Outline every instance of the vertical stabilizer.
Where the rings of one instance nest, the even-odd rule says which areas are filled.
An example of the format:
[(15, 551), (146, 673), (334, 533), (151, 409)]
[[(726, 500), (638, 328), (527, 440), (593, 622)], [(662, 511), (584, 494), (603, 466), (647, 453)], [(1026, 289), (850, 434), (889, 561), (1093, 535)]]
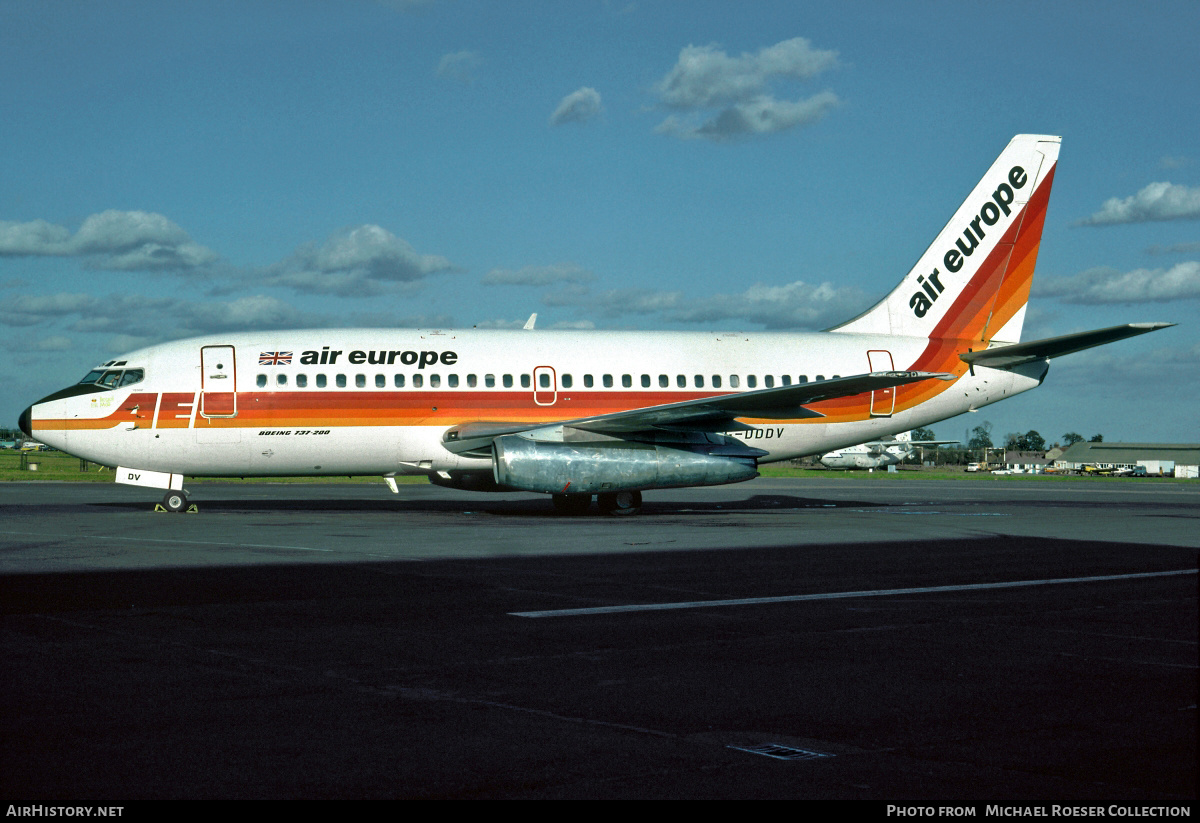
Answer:
[(1061, 139), (1055, 136), (1019, 135), (1014, 137), (930, 246), (893, 292), (865, 313), (829, 331), (1005, 342), (1019, 341)]

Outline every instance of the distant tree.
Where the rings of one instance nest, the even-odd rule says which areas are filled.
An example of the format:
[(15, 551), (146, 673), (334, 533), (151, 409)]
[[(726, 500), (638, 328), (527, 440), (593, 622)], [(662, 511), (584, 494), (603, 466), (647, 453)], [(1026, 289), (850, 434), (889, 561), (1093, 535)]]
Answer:
[(912, 431), (912, 440), (933, 440), (937, 439), (935, 433), (930, 428), (921, 427)]
[(1097, 434), (1090, 438), (1089, 442), (1103, 442), (1103, 434)]
[(1066, 447), (1069, 447), (1079, 442), (1083, 442), (1085, 438), (1081, 435), (1075, 432), (1070, 432), (1063, 435), (1063, 441)]
[(1015, 432), (1006, 434), (1004, 446), (1006, 450), (1015, 451), (1022, 450), (1021, 444), (1022, 436), (1018, 433)]
[(971, 437), (967, 445), (969, 449), (976, 450), (984, 449), (994, 447), (990, 435), (992, 425), (987, 421), (971, 430)]
[(1046, 445), (1044, 438), (1035, 430), (1031, 430), (1023, 435), (1021, 449), (1023, 451), (1045, 451)]

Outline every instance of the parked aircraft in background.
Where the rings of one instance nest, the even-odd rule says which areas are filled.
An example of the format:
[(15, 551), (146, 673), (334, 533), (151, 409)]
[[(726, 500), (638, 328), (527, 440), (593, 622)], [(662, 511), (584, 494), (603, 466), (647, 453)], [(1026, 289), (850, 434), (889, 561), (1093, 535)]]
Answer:
[(898, 464), (909, 458), (918, 446), (956, 443), (960, 441), (933, 440), (911, 441), (911, 432), (902, 432), (894, 437), (869, 442), (829, 452), (820, 457), (819, 462), (828, 468), (845, 469), (874, 469)]
[(1132, 324), (1031, 342), (1019, 342), (1061, 138), (1021, 134), (1011, 141), (912, 269), (889, 295), (859, 316), (824, 333), (580, 332), (525, 330), (315, 330), (225, 334), (154, 345), (101, 363), (76, 384), (36, 401), (20, 417), (22, 431), (62, 450), (115, 468), (118, 482), (168, 489), (163, 505), (174, 511), (186, 506), (183, 477), (190, 476), (379, 475), (420, 474), (439, 484), (458, 488), (519, 490), (549, 494), (562, 511), (583, 512), (597, 495), (602, 511), (637, 512), (642, 490), (739, 482), (753, 478), (762, 464), (821, 453), (928, 425), (1040, 386), (1050, 358), (1171, 325)]

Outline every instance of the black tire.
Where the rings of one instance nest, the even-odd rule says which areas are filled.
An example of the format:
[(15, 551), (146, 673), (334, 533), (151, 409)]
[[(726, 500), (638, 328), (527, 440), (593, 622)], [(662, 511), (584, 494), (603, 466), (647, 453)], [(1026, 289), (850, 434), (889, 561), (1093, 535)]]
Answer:
[(162, 504), (167, 511), (175, 513), (184, 511), (187, 507), (188, 501), (186, 494), (181, 491), (170, 491), (164, 496)]
[(585, 494), (556, 494), (552, 496), (552, 504), (558, 513), (566, 515), (578, 515), (585, 514), (591, 506), (592, 496)]
[(627, 516), (637, 514), (640, 510), (642, 503), (641, 491), (623, 491), (598, 495), (598, 503), (602, 512), (615, 516)]

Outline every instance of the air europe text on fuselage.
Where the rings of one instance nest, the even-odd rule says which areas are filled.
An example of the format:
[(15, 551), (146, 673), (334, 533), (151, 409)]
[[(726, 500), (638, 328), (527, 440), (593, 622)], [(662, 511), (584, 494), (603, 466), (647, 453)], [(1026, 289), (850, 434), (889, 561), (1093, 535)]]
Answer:
[[(458, 356), (456, 352), (450, 351), (378, 350), (353, 350), (347, 354), (347, 363), (355, 365), (363, 364), (390, 365), (397, 363), (405, 365), (415, 365), (420, 369), (439, 363), (446, 366), (454, 365), (457, 361)], [(302, 352), (298, 362), (302, 365), (335, 365), (344, 350), (331, 350), (329, 346), (324, 346), (320, 351), (310, 350)]]
[[(1028, 175), (1022, 167), (1014, 165), (1008, 174), (1008, 182), (1000, 185), (962, 232), (962, 237), (957, 239), (954, 247), (945, 252), (943, 262), (948, 272), (955, 273), (961, 270), (967, 258), (974, 253), (986, 235), (986, 227), (995, 226), (1002, 216), (1008, 217), (1011, 213), (1011, 206), (1015, 199), (1015, 190), (1023, 188), (1028, 183)], [(942, 272), (936, 267), (929, 275), (918, 275), (917, 282), (922, 288), (911, 296), (909, 304), (915, 316), (923, 318), (945, 288), (939, 278)]]

